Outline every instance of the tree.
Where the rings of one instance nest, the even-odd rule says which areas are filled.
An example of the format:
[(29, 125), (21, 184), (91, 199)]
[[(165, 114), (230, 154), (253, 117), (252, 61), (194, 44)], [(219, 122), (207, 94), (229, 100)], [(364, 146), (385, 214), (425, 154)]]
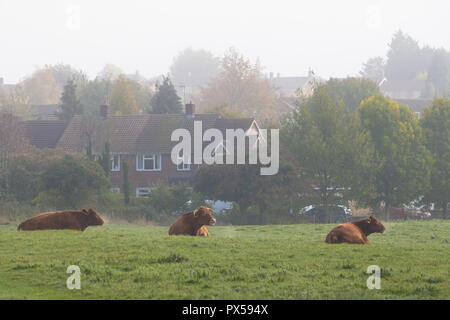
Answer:
[(170, 68), (170, 72), (173, 82), (178, 85), (183, 85), (193, 87), (197, 86), (197, 87), (206, 85), (209, 81), (218, 75), (220, 66), (220, 60), (211, 53), (205, 50), (194, 50), (190, 48), (187, 48), (176, 56), (173, 60), (173, 62)]
[(39, 69), (34, 72), (32, 76), (24, 80), (22, 84), (25, 94), (29, 100), (30, 104), (57, 104), (61, 95), (62, 89), (56, 80), (52, 70), (48, 68)]
[(445, 49), (440, 49), (435, 52), (428, 71), (428, 81), (434, 86), (435, 92), (438, 96), (443, 97), (447, 93), (450, 88), (450, 53), (444, 50)]
[(102, 80), (107, 80), (112, 81), (116, 80), (119, 76), (124, 74), (124, 73), (121, 68), (112, 64), (106, 64), (103, 68), (98, 74), (97, 77)]
[(363, 64), (363, 68), (360, 72), (361, 77), (368, 79), (378, 84), (384, 77), (385, 62), (383, 58), (381, 57), (372, 57), (374, 58), (369, 58), (366, 63)]
[(342, 101), (331, 97), (330, 88), (325, 85), (319, 85), (311, 98), (301, 102), (293, 112), (292, 118), (284, 123), (284, 130), (282, 137), (284, 143), (291, 146), (291, 150), (301, 167), (305, 175), (313, 180), (320, 199), (321, 204), (325, 206), (327, 219), (329, 218), (328, 209), (329, 205), (336, 200), (332, 196), (337, 192), (336, 187), (341, 187), (346, 180), (345, 177), (351, 168), (348, 164), (352, 153), (349, 128), (347, 124), (349, 116), (345, 111)]
[(385, 70), (386, 77), (390, 80), (408, 80), (415, 79), (420, 72), (426, 71), (427, 67), (424, 63), (423, 55), (417, 41), (401, 31), (395, 33), (389, 46), (388, 57)]
[(348, 77), (344, 79), (335, 79), (331, 78), (325, 85), (329, 92), (331, 98), (337, 100), (341, 100), (343, 104), (346, 111), (353, 112), (357, 109), (362, 101), (374, 95), (380, 94), (380, 92), (377, 84), (371, 80), (367, 79), (355, 78)]
[(109, 177), (111, 170), (111, 158), (110, 145), (109, 141), (106, 141), (105, 143), (104, 150), (99, 157), (97, 162), (98, 162), (101, 167), (102, 167), (104, 171), (106, 176)]
[(50, 204), (60, 208), (74, 208), (87, 201), (93, 195), (97, 194), (108, 185), (108, 180), (103, 170), (96, 162), (88, 160), (85, 155), (64, 155), (64, 157), (53, 159), (49, 162), (40, 179), (41, 191), (33, 202), (41, 204)]
[(157, 88), (158, 90), (151, 99), (151, 113), (160, 114), (174, 114), (182, 112), (182, 106), (180, 97), (177, 94), (175, 88), (170, 79), (168, 75), (167, 77), (163, 77), (163, 81), (161, 85), (157, 84)]
[(129, 178), (128, 174), (129, 170), (128, 162), (127, 161), (123, 161), (122, 163), (123, 177), (123, 186), (124, 200), (124, 204), (127, 205), (129, 204), (130, 198), (130, 191)]
[(258, 61), (254, 64), (248, 59), (231, 47), (225, 54), (221, 62), (221, 71), (217, 77), (209, 83), (208, 87), (202, 88), (198, 102), (199, 109), (203, 111), (219, 107), (223, 107), (235, 111), (237, 110), (248, 117), (254, 117), (259, 120), (270, 119), (278, 119), (279, 115), (277, 108), (277, 96), (275, 88), (272, 86), (268, 78), (264, 77), (262, 73), (262, 68)]
[(443, 217), (447, 218), (447, 209), (450, 198), (450, 99), (435, 99), (432, 106), (425, 109), (421, 116), (420, 122), (423, 129), (425, 145), (432, 155), (433, 159), (433, 163), (431, 171), (430, 184), (430, 188), (425, 195), (425, 201), (429, 203), (434, 202), (442, 208), (443, 212)]
[(28, 99), (25, 95), (23, 89), (21, 85), (17, 85), (12, 92), (7, 93), (9, 94), (3, 93), (0, 89), (0, 112), (10, 113), (11, 114), (19, 117), (25, 120), (31, 118), (32, 111), (29, 105)]
[[(294, 168), (286, 162), (281, 161), (278, 174), (271, 176), (260, 176), (260, 166), (247, 164), (243, 165), (218, 165), (218, 164), (202, 166), (196, 173), (194, 177), (194, 190), (204, 195), (211, 200), (233, 201), (239, 205), (239, 215), (235, 221), (240, 224), (251, 223), (264, 223), (264, 219), (268, 215), (280, 215), (289, 213), (290, 200), (297, 189), (295, 185), (296, 179), (296, 174)], [(256, 217), (249, 217), (249, 208), (254, 206), (258, 209), (258, 213)]]
[(11, 181), (10, 172), (11, 167), (14, 163), (14, 157), (23, 152), (28, 150), (29, 146), (24, 133), (24, 129), (18, 118), (9, 113), (0, 113), (0, 180), (2, 181), (0, 184), (0, 195), (8, 193)]
[(73, 80), (69, 80), (65, 86), (61, 98), (60, 110), (58, 114), (58, 117), (63, 120), (70, 120), (73, 116), (77, 115), (81, 115), (83, 112), (83, 106), (77, 98), (76, 91), (76, 85)]
[(106, 103), (110, 104), (111, 90), (113, 86), (113, 82), (107, 79), (101, 79), (97, 77), (96, 79), (89, 81), (81, 88), (79, 90), (80, 103), (84, 106), (84, 110), (87, 115), (99, 115), (99, 106)]
[(423, 144), (421, 129), (416, 118), (409, 107), (400, 105), (393, 101), (381, 96), (374, 96), (363, 101), (357, 111), (357, 117), (362, 128), (368, 132), (373, 146), (373, 153), (372, 158), (377, 160), (378, 165), (372, 171), (374, 184), (373, 189), (375, 194), (371, 201), (358, 200), (373, 207), (378, 207), (384, 201), (385, 212), (388, 218), (388, 208), (393, 205), (400, 205), (419, 198), (427, 190), (431, 166), (431, 156)]
[(124, 75), (120, 75), (113, 83), (111, 94), (110, 103), (111, 109), (113, 114), (117, 115), (138, 114), (139, 110), (135, 97), (132, 91), (131, 80), (127, 79)]
[(58, 102), (64, 87), (69, 80), (73, 80), (75, 84), (81, 88), (88, 82), (87, 76), (83, 71), (74, 69), (70, 65), (59, 64), (55, 65), (46, 65), (42, 68), (37, 69), (33, 74), (22, 82), (23, 90), (24, 94), (28, 97), (30, 104), (57, 104)]

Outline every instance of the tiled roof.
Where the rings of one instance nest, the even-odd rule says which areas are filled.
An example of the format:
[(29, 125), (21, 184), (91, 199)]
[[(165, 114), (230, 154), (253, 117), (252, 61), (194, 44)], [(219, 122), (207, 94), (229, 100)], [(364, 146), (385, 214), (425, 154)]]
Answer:
[[(171, 142), (171, 135), (175, 129), (182, 128), (187, 129), (193, 138), (194, 121), (202, 121), (202, 129), (204, 131), (210, 128), (217, 128), (222, 130), (226, 128), (242, 128), (247, 131), (254, 119), (239, 119), (233, 120), (223, 119), (217, 114), (195, 114), (195, 118), (189, 118), (182, 114), (146, 114), (142, 115), (132, 115), (110, 116), (105, 120), (99, 120), (94, 124), (95, 130), (91, 133), (92, 151), (97, 154), (104, 150), (105, 141), (110, 141), (112, 153), (170, 153), (173, 146), (177, 144), (177, 141)], [(57, 145), (58, 148), (71, 152), (85, 152), (88, 140), (87, 137), (86, 120), (81, 116), (74, 116)]]
[(68, 121), (56, 120), (32, 120), (30, 121), (24, 121), (23, 123), (25, 130), (25, 134), (31, 145), (32, 145), (38, 148), (55, 148), (59, 139), (63, 135), (64, 131), (68, 124)]

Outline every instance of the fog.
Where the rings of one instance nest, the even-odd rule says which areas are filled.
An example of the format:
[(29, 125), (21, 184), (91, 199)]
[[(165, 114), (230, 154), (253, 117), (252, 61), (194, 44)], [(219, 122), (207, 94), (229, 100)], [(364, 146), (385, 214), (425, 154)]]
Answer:
[(450, 36), (444, 35), (450, 28), (450, 4), (446, 1), (358, 1), (244, 1), (240, 0), (218, 1), (195, 0), (189, 1), (95, 1), (67, 0), (49, 1), (0, 0), (0, 76), (8, 83), (15, 83), (30, 75), (37, 68), (47, 64), (66, 63), (84, 71), (93, 78), (106, 63), (116, 64), (127, 73), (133, 73), (137, 70), (146, 77), (167, 73), (173, 58), (178, 52), (188, 47), (208, 50), (220, 57), (226, 49), (232, 46), (253, 60), (259, 58), (266, 72), (279, 73), (283, 76), (305, 75), (310, 67), (323, 78), (356, 75), (367, 58), (375, 56), (384, 56), (387, 51), (387, 45), (395, 31), (401, 29), (422, 44), (450, 49)]

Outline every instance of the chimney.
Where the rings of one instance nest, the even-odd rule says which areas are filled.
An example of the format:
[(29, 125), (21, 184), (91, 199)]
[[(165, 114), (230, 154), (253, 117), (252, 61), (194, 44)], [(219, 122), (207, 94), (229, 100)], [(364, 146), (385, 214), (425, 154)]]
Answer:
[(100, 117), (102, 120), (106, 120), (108, 117), (108, 106), (105, 102), (105, 104), (100, 105)]
[(191, 102), (185, 105), (185, 117), (188, 118), (194, 118), (195, 114), (195, 104), (191, 104), (193, 103)]

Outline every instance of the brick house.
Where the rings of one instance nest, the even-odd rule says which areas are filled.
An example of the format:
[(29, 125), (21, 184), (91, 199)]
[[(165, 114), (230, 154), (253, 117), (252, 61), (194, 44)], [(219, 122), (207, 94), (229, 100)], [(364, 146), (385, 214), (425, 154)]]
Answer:
[(101, 106), (100, 117), (74, 116), (65, 128), (55, 147), (70, 153), (85, 153), (90, 143), (93, 155), (99, 155), (104, 151), (106, 141), (110, 143), (111, 163), (111, 169), (110, 180), (112, 192), (123, 192), (123, 162), (126, 161), (128, 165), (128, 175), (131, 194), (135, 192), (136, 196), (144, 196), (149, 195), (152, 185), (161, 182), (171, 183), (184, 181), (189, 182), (200, 165), (183, 163), (181, 157), (176, 165), (171, 159), (171, 148), (179, 142), (171, 142), (171, 135), (174, 130), (180, 128), (187, 129), (193, 138), (194, 121), (201, 121), (203, 131), (212, 128), (220, 129), (225, 139), (225, 129), (243, 129), (247, 136), (260, 134), (258, 125), (254, 119), (225, 119), (217, 114), (195, 114), (195, 108), (194, 104), (187, 104), (185, 114), (151, 114), (129, 115), (108, 115), (107, 106)]

